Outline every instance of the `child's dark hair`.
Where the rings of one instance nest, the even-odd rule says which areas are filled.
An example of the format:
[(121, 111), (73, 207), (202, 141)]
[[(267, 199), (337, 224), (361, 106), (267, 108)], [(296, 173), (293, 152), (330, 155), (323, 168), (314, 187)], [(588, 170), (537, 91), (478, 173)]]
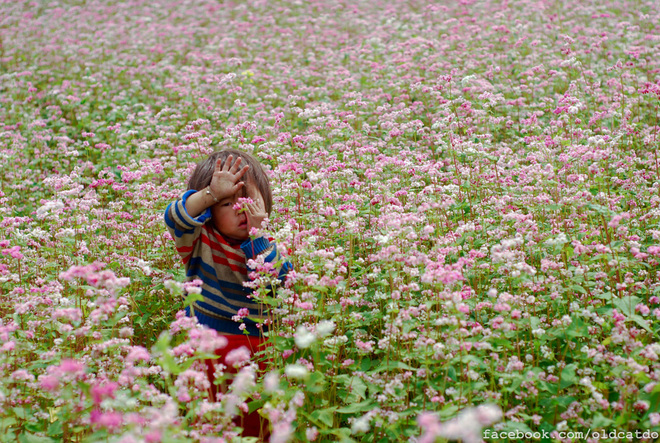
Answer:
[[(201, 190), (210, 185), (217, 161), (220, 159), (223, 163), (229, 155), (232, 155), (234, 163), (239, 157), (242, 159), (241, 166), (249, 165), (249, 168), (241, 181), (254, 184), (261, 194), (264, 200), (265, 211), (270, 215), (272, 208), (272, 192), (269, 180), (263, 167), (260, 162), (251, 155), (245, 152), (233, 149), (229, 149), (221, 151), (215, 152), (206, 159), (198, 163), (188, 182), (188, 190)], [(244, 186), (241, 191), (245, 193), (246, 189)]]

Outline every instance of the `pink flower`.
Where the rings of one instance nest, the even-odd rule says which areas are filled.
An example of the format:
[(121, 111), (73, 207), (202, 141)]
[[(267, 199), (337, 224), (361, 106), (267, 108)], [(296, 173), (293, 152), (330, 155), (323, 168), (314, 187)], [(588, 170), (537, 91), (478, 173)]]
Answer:
[(255, 202), (249, 197), (240, 197), (242, 198), (238, 198), (237, 203), (234, 204), (233, 209), (236, 210), (243, 210), (247, 204), (250, 204)]
[(236, 367), (249, 360), (251, 355), (249, 349), (244, 346), (229, 351), (225, 358), (225, 362), (228, 366), (232, 366)]
[(307, 429), (306, 430), (306, 437), (308, 441), (315, 441), (319, 434), (319, 432), (317, 428), (316, 427), (312, 427)]
[(114, 398), (114, 394), (119, 385), (113, 382), (103, 382), (105, 383), (93, 385), (90, 390), (90, 393), (94, 403), (98, 405), (106, 398)]
[(20, 253), (20, 246), (13, 246), (13, 247), (6, 249), (2, 250), (2, 254), (5, 255), (11, 255), (12, 258), (19, 259), (23, 259), (24, 255)]
[(162, 440), (162, 436), (160, 431), (156, 430), (151, 430), (153, 431), (148, 432), (144, 437), (146, 443), (160, 443)]
[(111, 431), (116, 429), (120, 427), (122, 423), (123, 416), (118, 412), (113, 411), (109, 412), (102, 412), (95, 408), (90, 414), (90, 423), (99, 427), (107, 429)]
[(660, 424), (660, 413), (651, 413), (650, 415), (649, 413), (649, 418), (651, 426), (658, 426), (656, 425)]
[(59, 386), (59, 382), (58, 378), (53, 375), (44, 375), (39, 378), (39, 383), (42, 389), (50, 392), (54, 392), (57, 388)]
[(133, 346), (129, 352), (126, 358), (127, 362), (133, 363), (137, 361), (149, 361), (150, 357), (148, 351), (144, 347), (138, 346)]
[(74, 360), (66, 359), (61, 361), (59, 368), (63, 373), (77, 374), (83, 372), (85, 369), (85, 365), (81, 363)]

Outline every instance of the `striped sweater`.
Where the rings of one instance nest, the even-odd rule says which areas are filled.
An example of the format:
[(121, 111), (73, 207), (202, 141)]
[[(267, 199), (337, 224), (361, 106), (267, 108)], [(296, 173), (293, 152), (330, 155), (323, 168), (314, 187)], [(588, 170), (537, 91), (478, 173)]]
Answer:
[(260, 255), (265, 255), (264, 259), (278, 267), (279, 278), (283, 278), (292, 267), (289, 262), (281, 263), (276, 245), (264, 237), (249, 239), (240, 245), (230, 244), (211, 222), (211, 212), (209, 208), (197, 217), (191, 217), (186, 210), (186, 200), (196, 190), (189, 190), (178, 199), (167, 206), (164, 217), (168, 230), (174, 239), (177, 250), (185, 266), (187, 280), (200, 279), (203, 283), (201, 289), (204, 300), (195, 302), (192, 306), (198, 321), (224, 334), (242, 334), (238, 323), (231, 319), (242, 308), (248, 308), (250, 317), (243, 320), (249, 335), (256, 336), (260, 335), (256, 322), (250, 319), (265, 319), (264, 306), (248, 298), (252, 290), (243, 286), (243, 282), (248, 281), (249, 269), (246, 262)]

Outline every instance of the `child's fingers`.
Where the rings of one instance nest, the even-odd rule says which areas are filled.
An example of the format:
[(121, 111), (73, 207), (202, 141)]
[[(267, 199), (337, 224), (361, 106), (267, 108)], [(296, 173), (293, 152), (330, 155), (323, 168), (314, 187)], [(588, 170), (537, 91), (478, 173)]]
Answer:
[(263, 199), (262, 198), (258, 198), (256, 202), (257, 207), (260, 211), (261, 212), (265, 213), (266, 212), (265, 208), (265, 204)]
[[(231, 155), (229, 155), (225, 160), (224, 164), (222, 164), (221, 170), (224, 171), (229, 171), (231, 167), (233, 160), (233, 156)], [(221, 162), (221, 160), (218, 161)]]
[(221, 172), (224, 164), (223, 160), (219, 158), (216, 161), (214, 172), (214, 173)]
[(240, 190), (245, 184), (244, 182), (240, 181), (239, 182), (235, 184), (232, 188), (232, 193), (234, 194)]
[(238, 157), (234, 163), (231, 166), (229, 170), (230, 173), (234, 174), (239, 170), (242, 159), (241, 157)]
[[(249, 169), (249, 165), (247, 165), (236, 172), (234, 172), (235, 178), (236, 180), (240, 180), (247, 171)], [(237, 162), (238, 164), (238, 161)]]

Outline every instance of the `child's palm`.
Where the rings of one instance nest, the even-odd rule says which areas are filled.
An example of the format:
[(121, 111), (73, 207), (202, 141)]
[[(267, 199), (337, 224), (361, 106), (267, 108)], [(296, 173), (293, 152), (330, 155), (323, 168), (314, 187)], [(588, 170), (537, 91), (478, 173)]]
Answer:
[(242, 159), (239, 157), (232, 165), (233, 156), (229, 155), (223, 164), (222, 159), (219, 159), (216, 164), (214, 173), (211, 182), (209, 186), (212, 193), (217, 199), (222, 199), (233, 195), (245, 185), (240, 180), (250, 167), (246, 165), (242, 169), (240, 166)]
[(267, 215), (264, 204), (263, 199), (258, 198), (254, 203), (249, 203), (245, 206), (248, 224), (248, 230), (254, 227), (258, 229), (262, 228), (262, 223), (267, 217)]

